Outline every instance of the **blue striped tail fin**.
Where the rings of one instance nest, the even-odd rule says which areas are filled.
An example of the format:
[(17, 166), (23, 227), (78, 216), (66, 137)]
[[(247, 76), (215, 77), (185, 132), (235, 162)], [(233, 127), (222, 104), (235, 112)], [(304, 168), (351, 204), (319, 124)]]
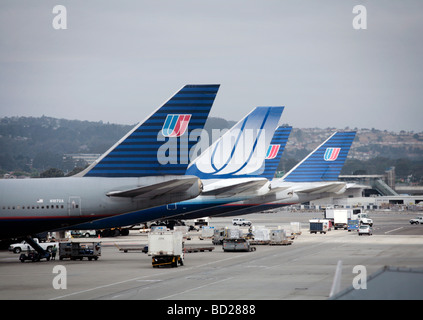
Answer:
[(333, 181), (337, 181), (340, 173), (344, 164), (351, 146), (357, 132), (347, 131), (349, 132), (336, 132), (310, 154), (296, 166), (287, 173), (282, 179), (283, 181), (294, 182), (310, 182)]
[(292, 127), (278, 127), (276, 130), (268, 149), (265, 160), (265, 168), (263, 172), (260, 176), (266, 178), (270, 180), (273, 179), (281, 158), (286, 145), (287, 141), (292, 130)]
[(220, 85), (186, 85), (181, 89), (144, 121), (139, 124), (88, 168), (82, 172), (79, 176), (92, 177), (133, 177), (167, 175), (184, 175), (189, 162), (189, 152), (196, 143), (196, 139), (189, 139), (191, 133), (195, 130), (203, 129)]

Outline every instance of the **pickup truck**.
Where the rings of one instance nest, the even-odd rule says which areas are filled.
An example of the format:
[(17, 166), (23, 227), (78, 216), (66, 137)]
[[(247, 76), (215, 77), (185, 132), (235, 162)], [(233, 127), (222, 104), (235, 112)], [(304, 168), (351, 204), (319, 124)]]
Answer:
[(373, 225), (373, 220), (369, 218), (369, 216), (365, 213), (361, 213), (357, 215), (357, 217), (361, 225), (362, 224), (369, 225), (371, 228)]
[(409, 222), (411, 223), (409, 224), (423, 224), (423, 218), (422, 216), (418, 216), (418, 217), (412, 219), (411, 218)]
[[(11, 244), (8, 249), (8, 250), (13, 252), (16, 253), (20, 253), (23, 251), (29, 250), (33, 250), (35, 249), (26, 242), (27, 241), (23, 241), (19, 243)], [(54, 242), (52, 242), (40, 243), (37, 238), (32, 239), (39, 244), (43, 249), (49, 252), (51, 252), (54, 246), (58, 246), (58, 244)]]

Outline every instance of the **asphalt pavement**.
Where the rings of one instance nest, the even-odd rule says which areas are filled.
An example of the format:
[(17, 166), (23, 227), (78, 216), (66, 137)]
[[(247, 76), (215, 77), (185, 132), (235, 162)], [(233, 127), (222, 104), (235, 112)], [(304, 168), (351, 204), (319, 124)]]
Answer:
[[(107, 238), (99, 239), (102, 243), (102, 255), (98, 261), (79, 261), (61, 260), (20, 263), (17, 255), (5, 250), (0, 251), (0, 299), (30, 299), (53, 300), (90, 299), (121, 300), (222, 300), (226, 301), (247, 300), (288, 300), (304, 299), (323, 300), (329, 298), (338, 261), (342, 261), (341, 289), (349, 287), (357, 275), (352, 270), (357, 265), (364, 266), (368, 276), (386, 265), (395, 267), (418, 268), (423, 267), (423, 225), (410, 225), (407, 220), (419, 214), (411, 212), (391, 213), (370, 213), (374, 223), (374, 235), (359, 237), (356, 233), (343, 230), (333, 230), (325, 234), (309, 234), (308, 229), (308, 220), (322, 213), (280, 211), (266, 214), (255, 214), (244, 216), (256, 225), (269, 226), (286, 225), (292, 222), (300, 222), (302, 229), (301, 235), (296, 236), (292, 244), (287, 246), (256, 246), (257, 250), (253, 252), (223, 252), (221, 246), (216, 246), (212, 252), (185, 253), (185, 265), (177, 268), (151, 268), (151, 257), (138, 251), (124, 253), (117, 248), (124, 246), (140, 246), (147, 243), (147, 236), (133, 230), (128, 237)], [(185, 246), (212, 246), (210, 239), (200, 240), (194, 232), (192, 239), (185, 242)], [(210, 224), (217, 227), (230, 225), (232, 218), (212, 218)]]

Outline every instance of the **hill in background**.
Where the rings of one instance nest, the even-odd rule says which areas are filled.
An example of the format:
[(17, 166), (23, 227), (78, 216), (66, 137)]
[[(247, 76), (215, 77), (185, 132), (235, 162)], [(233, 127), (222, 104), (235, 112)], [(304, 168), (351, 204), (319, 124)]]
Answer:
[[(75, 166), (86, 166), (84, 161), (77, 162), (64, 155), (71, 154), (102, 154), (131, 129), (134, 125), (123, 125), (98, 122), (58, 119), (44, 116), (39, 118), (29, 117), (20, 117), (0, 118), (0, 172), (4, 174), (11, 171), (22, 171), (37, 176), (42, 172), (50, 168), (57, 168), (65, 172), (72, 171)], [(419, 133), (402, 131), (397, 133), (372, 129), (356, 129), (357, 135), (349, 154), (347, 162), (343, 170), (342, 174), (351, 174), (358, 171), (369, 174), (382, 174), (389, 166), (395, 166), (398, 178), (420, 183), (423, 176), (423, 132)], [(289, 169), (330, 136), (337, 128), (293, 128), (280, 165), (279, 169), (285, 171)], [(209, 133), (212, 138), (212, 129), (229, 129), (236, 122), (210, 117), (207, 122), (205, 128)]]

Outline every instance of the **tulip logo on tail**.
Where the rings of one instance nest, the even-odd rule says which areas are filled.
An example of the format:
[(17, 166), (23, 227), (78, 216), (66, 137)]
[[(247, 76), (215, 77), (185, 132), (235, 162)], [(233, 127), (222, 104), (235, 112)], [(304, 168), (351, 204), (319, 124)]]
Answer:
[(165, 122), (163, 126), (162, 131), (163, 136), (168, 137), (178, 137), (182, 136), (185, 132), (188, 126), (189, 122), (191, 118), (191, 115), (187, 114), (177, 115), (179, 114), (169, 114), (166, 118)]
[(267, 151), (266, 157), (265, 159), (267, 160), (274, 159), (276, 156), (280, 148), (280, 145), (269, 145), (269, 147)]
[(337, 159), (340, 152), (341, 148), (327, 148), (324, 155), (324, 160), (327, 161), (335, 161)]

